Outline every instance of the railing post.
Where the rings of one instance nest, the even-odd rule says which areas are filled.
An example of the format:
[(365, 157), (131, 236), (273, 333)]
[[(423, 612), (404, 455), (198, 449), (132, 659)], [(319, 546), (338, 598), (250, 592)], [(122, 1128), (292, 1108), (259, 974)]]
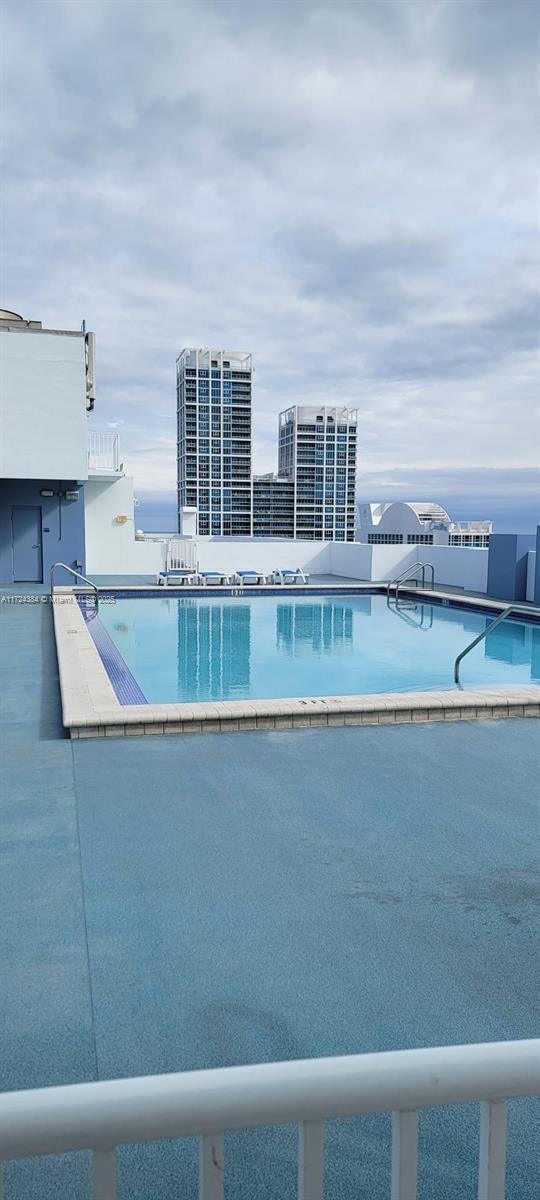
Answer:
[(298, 1200), (323, 1200), (324, 1182), (324, 1122), (320, 1121), (302, 1122), (299, 1128), (298, 1178)]
[(223, 1134), (209, 1134), (200, 1137), (199, 1176), (199, 1200), (223, 1200), (224, 1158), (224, 1139)]
[(416, 1200), (417, 1192), (417, 1152), (418, 1130), (418, 1112), (396, 1111), (392, 1113), (392, 1157), (391, 1180), (391, 1200)]
[(506, 1105), (504, 1101), (481, 1102), (480, 1111), (479, 1183), (478, 1188), (478, 1200), (505, 1200), (506, 1153), (506, 1130), (507, 1124)]
[(110, 1150), (95, 1150), (93, 1156), (93, 1200), (116, 1200), (117, 1195), (116, 1162), (116, 1149)]

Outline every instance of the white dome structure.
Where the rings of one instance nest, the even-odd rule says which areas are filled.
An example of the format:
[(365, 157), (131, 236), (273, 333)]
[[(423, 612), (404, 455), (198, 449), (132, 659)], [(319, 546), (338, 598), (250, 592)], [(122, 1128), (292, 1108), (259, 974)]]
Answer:
[(437, 502), (411, 502), (398, 501), (385, 503), (359, 503), (357, 507), (357, 541), (372, 544), (449, 544), (485, 547), (488, 543), (493, 523), (489, 521), (455, 524), (446, 510)]

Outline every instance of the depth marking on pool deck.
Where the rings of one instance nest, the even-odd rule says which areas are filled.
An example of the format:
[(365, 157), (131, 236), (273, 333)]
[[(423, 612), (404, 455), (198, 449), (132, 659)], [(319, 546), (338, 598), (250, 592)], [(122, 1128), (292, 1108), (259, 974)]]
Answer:
[(460, 719), (540, 716), (540, 688), (533, 686), (506, 686), (444, 691), (419, 691), (359, 695), (169, 704), (120, 704), (87, 626), (75, 595), (64, 590), (53, 607), (64, 726), (72, 738), (229, 732), (262, 729), (288, 729), (298, 727), (396, 723)]

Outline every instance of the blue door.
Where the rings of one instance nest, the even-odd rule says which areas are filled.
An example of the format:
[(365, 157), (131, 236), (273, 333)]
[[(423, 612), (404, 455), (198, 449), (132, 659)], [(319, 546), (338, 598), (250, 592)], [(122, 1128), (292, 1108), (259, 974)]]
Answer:
[(12, 521), (13, 582), (43, 582), (41, 535), (41, 508), (29, 506), (13, 506), (11, 511)]

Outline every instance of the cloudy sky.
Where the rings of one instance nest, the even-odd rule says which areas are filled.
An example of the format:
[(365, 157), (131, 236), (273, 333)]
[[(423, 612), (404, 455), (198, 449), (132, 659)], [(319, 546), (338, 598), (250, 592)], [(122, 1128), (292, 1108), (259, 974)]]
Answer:
[(98, 395), (93, 428), (119, 427), (126, 464), (143, 490), (166, 493), (175, 481), (175, 357), (185, 344), (250, 349), (255, 358), (255, 469), (275, 467), (276, 414), (292, 402), (345, 402), (360, 409), (360, 494), (380, 500), (399, 489), (437, 494), (438, 471), (466, 490), (480, 468), (512, 489), (532, 488), (535, 447), (537, 400), (538, 291), (537, 8), (534, 0), (224, 0), (90, 0), (7, 0), (2, 9), (5, 145), (3, 305), (52, 326), (78, 328), (83, 317), (97, 335)]

